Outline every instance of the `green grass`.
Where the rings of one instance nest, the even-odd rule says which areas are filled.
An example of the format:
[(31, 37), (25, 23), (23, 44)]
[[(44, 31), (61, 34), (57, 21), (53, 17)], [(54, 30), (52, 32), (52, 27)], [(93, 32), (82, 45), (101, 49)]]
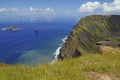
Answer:
[(98, 54), (85, 54), (85, 55), (75, 59), (71, 59), (63, 61), (59, 61), (53, 64), (45, 64), (33, 67), (31, 67), (24, 65), (12, 65), (0, 64), (0, 80), (91, 80), (87, 78), (87, 73), (92, 71), (93, 72), (100, 73), (113, 74), (120, 79), (120, 51), (119, 51), (115, 54), (110, 53), (102, 55)]

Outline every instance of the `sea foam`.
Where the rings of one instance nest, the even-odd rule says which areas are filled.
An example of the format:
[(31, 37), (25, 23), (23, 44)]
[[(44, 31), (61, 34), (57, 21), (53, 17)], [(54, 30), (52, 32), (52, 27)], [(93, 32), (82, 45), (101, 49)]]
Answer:
[(68, 37), (66, 37), (62, 39), (62, 43), (60, 45), (56, 50), (55, 53), (52, 54), (56, 57), (55, 58), (52, 62), (53, 63), (57, 61), (57, 56), (59, 55), (60, 51), (60, 50), (62, 46), (65, 42), (67, 38)]

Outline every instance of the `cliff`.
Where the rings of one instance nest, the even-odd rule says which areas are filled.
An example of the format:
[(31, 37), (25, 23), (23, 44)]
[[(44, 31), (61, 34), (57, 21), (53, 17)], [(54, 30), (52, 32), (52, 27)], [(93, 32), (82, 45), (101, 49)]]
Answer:
[(96, 51), (97, 47), (96, 43), (100, 41), (115, 41), (120, 42), (120, 15), (91, 15), (93, 16), (88, 16), (80, 19), (80, 21), (78, 23), (73, 29), (68, 37), (66, 41), (63, 45), (60, 51), (60, 54), (58, 55), (58, 59), (62, 59), (63, 61), (65, 59), (77, 57), (87, 53), (91, 53)]

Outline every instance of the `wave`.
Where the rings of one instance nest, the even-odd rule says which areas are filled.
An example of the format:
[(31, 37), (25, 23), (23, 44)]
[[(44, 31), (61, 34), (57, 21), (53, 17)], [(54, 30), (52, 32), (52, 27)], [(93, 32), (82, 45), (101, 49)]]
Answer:
[(56, 50), (55, 53), (52, 54), (56, 57), (55, 58), (52, 62), (53, 63), (57, 61), (57, 56), (59, 55), (60, 51), (60, 50), (62, 46), (65, 42), (67, 38), (68, 37), (66, 37), (62, 39), (62, 43), (60, 45)]

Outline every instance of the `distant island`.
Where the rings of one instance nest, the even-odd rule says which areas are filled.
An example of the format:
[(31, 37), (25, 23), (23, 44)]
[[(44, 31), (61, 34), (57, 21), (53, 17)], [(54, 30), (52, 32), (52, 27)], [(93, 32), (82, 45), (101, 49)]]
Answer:
[(2, 30), (12, 31), (21, 30), (24, 28), (14, 27), (16, 26), (12, 26), (8, 27), (2, 28)]

